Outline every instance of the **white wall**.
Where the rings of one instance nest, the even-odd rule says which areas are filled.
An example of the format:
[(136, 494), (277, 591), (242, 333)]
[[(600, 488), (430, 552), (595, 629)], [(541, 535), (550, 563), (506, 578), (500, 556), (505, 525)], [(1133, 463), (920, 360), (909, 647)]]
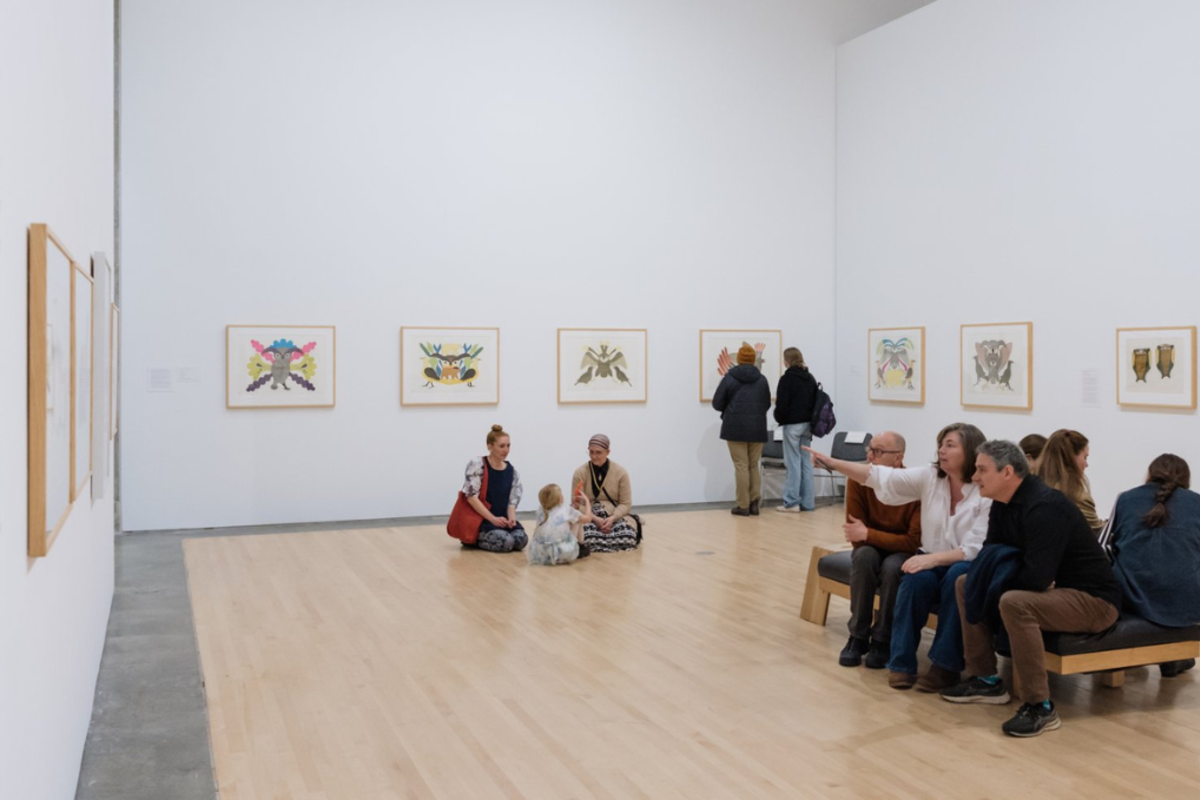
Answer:
[[(1119, 410), (1115, 400), (1115, 329), (1119, 327), (1200, 324), (1200, 246), (1195, 218), (1200, 205), (1200, 65), (1200, 5), (1190, 0), (942, 0), (838, 48), (837, 342), (839, 419), (858, 428), (895, 428), (910, 437), (910, 463), (932, 456), (934, 435), (941, 425), (960, 419), (977, 424), (990, 437), (1010, 438), (1072, 426), (1091, 438), (1091, 481), (1102, 515), (1121, 491), (1142, 481), (1151, 458), (1164, 450), (1179, 453), (1200, 469), (1200, 425), (1196, 413)], [(1034, 323), (1034, 408), (1028, 413), (966, 411), (959, 406), (957, 358), (960, 323), (1030, 321)], [(923, 409), (867, 403), (867, 328), (926, 325), (929, 397)], [(1100, 407), (1082, 406), (1083, 371), (1100, 371)]]
[[(805, 350), (818, 377), (833, 374), (834, 49), (836, 5), (705, 0), (455, 2), (126, 2), (122, 6), (123, 523), (130, 530), (449, 513), (467, 459), (483, 452), (483, 437), (494, 421), (513, 432), (513, 459), (529, 488), (568, 479), (595, 431), (611, 435), (614, 458), (632, 469), (639, 504), (732, 498), (732, 471), (715, 412), (698, 401), (698, 330), (703, 327), (777, 327)], [(231, 411), (224, 409), (224, 325), (229, 324), (337, 324), (338, 404), (335, 410)], [(398, 333), (402, 325), (501, 326), (502, 371), (499, 407), (425, 409), (399, 406)], [(557, 406), (555, 383), (556, 327), (644, 327), (649, 330), (650, 402), (636, 406)], [(149, 368), (193, 369), (195, 380), (166, 393), (146, 391)]]
[(83, 265), (93, 250), (113, 251), (113, 3), (88, 0), (0, 0), (0, 219), (0, 338), (10, 345), (0, 350), (0, 455), (0, 773), (4, 797), (48, 799), (74, 797), (113, 589), (113, 495), (93, 502), (86, 488), (46, 558), (29, 559), (26, 554), (26, 315), (27, 225), (46, 221)]

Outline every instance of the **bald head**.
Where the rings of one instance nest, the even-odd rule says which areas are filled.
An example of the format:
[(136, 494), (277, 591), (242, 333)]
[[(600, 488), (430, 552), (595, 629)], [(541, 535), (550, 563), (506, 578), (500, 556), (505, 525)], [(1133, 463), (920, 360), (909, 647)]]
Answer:
[(868, 461), (873, 464), (898, 468), (903, 466), (903, 459), (906, 447), (905, 438), (895, 431), (883, 431), (873, 436), (868, 449)]

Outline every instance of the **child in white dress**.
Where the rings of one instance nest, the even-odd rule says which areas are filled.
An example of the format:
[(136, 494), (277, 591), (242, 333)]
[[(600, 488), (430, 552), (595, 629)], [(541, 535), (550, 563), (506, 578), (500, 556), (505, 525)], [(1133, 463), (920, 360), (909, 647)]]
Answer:
[(582, 542), (582, 525), (592, 520), (592, 515), (565, 504), (560, 486), (550, 484), (541, 489), (538, 496), (540, 505), (537, 517), (537, 525), (526, 552), (530, 564), (550, 565), (567, 563), (590, 554), (587, 548)]

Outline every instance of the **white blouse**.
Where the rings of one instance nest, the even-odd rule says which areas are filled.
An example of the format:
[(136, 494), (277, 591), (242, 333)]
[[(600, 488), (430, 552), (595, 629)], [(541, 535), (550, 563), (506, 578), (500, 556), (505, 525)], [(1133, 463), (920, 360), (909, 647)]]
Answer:
[(952, 516), (950, 512), (951, 494), (949, 478), (938, 478), (936, 466), (928, 466), (897, 469), (873, 464), (866, 485), (874, 490), (878, 499), (886, 505), (900, 505), (915, 501), (921, 501), (921, 553), (936, 553), (961, 548), (969, 562), (977, 556), (986, 537), (992, 500), (981, 496), (977, 487), (972, 482), (963, 486), (963, 497)]

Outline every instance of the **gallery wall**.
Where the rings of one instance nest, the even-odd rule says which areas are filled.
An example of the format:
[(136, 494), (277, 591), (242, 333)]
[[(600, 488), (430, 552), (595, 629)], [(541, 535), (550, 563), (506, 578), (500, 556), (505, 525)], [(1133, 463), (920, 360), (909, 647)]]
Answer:
[[(1149, 460), (1163, 451), (1176, 452), (1200, 468), (1200, 417), (1194, 412), (1133, 410), (1116, 406), (1116, 328), (1121, 327), (1200, 325), (1200, 246), (1194, 221), (1200, 204), (1200, 108), (1184, 99), (1200, 94), (1200, 6), (1188, 0), (943, 0), (838, 48), (837, 379), (839, 418), (872, 429), (895, 428), (909, 437), (910, 464), (932, 457), (935, 432), (949, 421), (976, 423), (988, 436), (1016, 439), (1028, 433), (1075, 427), (1091, 439), (1091, 482), (1103, 516), (1119, 492), (1143, 481)], [(1032, 321), (1033, 325), (1033, 409), (1028, 411), (968, 411), (959, 405), (959, 324)], [(868, 327), (926, 326), (927, 400), (923, 408), (868, 402)]]
[[(133, 0), (122, 3), (122, 226), (124, 401), (122, 504), (125, 530), (448, 514), (468, 459), (481, 454), (492, 422), (510, 429), (530, 508), (539, 485), (567, 481), (596, 431), (612, 437), (613, 458), (631, 469), (638, 504), (732, 499), (732, 471), (716, 413), (698, 400), (698, 341), (700, 328), (781, 328), (785, 345), (801, 345), (818, 377), (833, 383), (834, 42), (841, 33), (831, 3), (623, 2), (404, 3), (160, 2)], [(333, 410), (228, 410), (225, 406), (225, 327), (229, 324), (336, 325), (337, 399)], [(399, 363), (400, 326), (500, 327), (500, 404), (486, 407), (400, 408)], [(556, 328), (570, 326), (648, 329), (649, 394), (644, 404), (559, 406), (556, 400)]]
[(53, 800), (74, 797), (113, 590), (114, 513), (111, 482), (95, 502), (84, 489), (46, 558), (27, 557), (26, 343), (27, 227), (34, 222), (48, 223), (78, 262), (87, 267), (92, 251), (113, 252), (113, 4), (71, 0), (45, 0), (35, 3), (0, 0), (0, 241), (0, 336), (8, 345), (0, 351), (0, 453), (0, 769), (5, 797)]

